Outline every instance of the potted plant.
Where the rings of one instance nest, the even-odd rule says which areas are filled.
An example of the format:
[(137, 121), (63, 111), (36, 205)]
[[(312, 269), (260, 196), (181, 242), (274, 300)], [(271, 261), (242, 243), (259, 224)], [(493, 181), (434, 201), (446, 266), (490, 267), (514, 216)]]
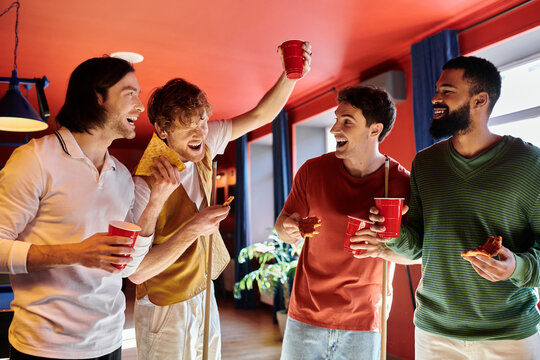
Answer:
[[(238, 260), (241, 264), (248, 260), (258, 259), (259, 264), (259, 268), (245, 275), (239, 282), (235, 283), (234, 290), (234, 298), (241, 299), (241, 290), (252, 290), (256, 281), (259, 291), (273, 295), (280, 286), (283, 288), (283, 302), (285, 306), (284, 317), (277, 315), (279, 323), (281, 318), (286, 318), (286, 314), (288, 309), (290, 296), (290, 279), (294, 278), (299, 256), (303, 245), (303, 239), (295, 244), (288, 244), (281, 240), (276, 231), (272, 228), (272, 232), (269, 237), (270, 241), (252, 244), (242, 249), (238, 256)], [(284, 330), (284, 325), (280, 324), (280, 330)]]

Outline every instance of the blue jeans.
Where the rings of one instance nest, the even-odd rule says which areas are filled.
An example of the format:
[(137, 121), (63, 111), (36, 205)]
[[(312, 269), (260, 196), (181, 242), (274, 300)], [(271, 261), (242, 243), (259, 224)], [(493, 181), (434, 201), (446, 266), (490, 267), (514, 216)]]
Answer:
[(350, 331), (329, 329), (310, 325), (288, 318), (285, 331), (281, 356), (281, 360), (378, 360), (380, 357), (380, 333), (368, 331)]

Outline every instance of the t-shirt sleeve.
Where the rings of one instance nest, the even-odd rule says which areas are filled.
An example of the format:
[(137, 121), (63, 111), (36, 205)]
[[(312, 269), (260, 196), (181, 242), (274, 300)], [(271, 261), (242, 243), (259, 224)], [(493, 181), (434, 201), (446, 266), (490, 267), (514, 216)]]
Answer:
[(296, 212), (300, 214), (300, 216), (305, 217), (309, 212), (309, 208), (306, 193), (307, 195), (308, 178), (309, 167), (308, 162), (303, 165), (298, 171), (294, 179), (292, 188), (286, 201), (283, 208), (284, 212), (288, 214), (292, 214)]
[(210, 148), (212, 156), (215, 157), (216, 155), (223, 154), (227, 145), (231, 139), (232, 131), (232, 120), (217, 120), (213, 121), (208, 121), (208, 133), (206, 141), (207, 146)]
[(26, 265), (27, 254), (31, 244), (17, 240), (19, 235), (35, 217), (39, 209), (40, 199), (44, 190), (44, 183), (41, 162), (31, 147), (27, 145), (16, 149), (0, 173), (0, 272), (14, 274), (27, 272)]

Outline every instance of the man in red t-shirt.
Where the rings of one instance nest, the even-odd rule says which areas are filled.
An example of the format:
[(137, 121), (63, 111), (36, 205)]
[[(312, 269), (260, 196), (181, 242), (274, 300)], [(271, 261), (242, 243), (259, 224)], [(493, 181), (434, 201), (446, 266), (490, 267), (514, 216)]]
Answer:
[[(307, 161), (296, 174), (292, 190), (276, 223), (276, 231), (285, 242), (294, 243), (301, 238), (297, 222), (305, 216), (317, 216), (321, 221), (321, 226), (317, 228), (318, 234), (305, 240), (296, 272), (283, 344), (281, 359), (315, 359), (330, 353), (334, 358), (359, 359), (378, 359), (380, 355), (380, 321), (383, 259), (388, 260), (389, 279), (390, 285), (395, 263), (408, 264), (412, 262), (396, 254), (381, 243), (356, 244), (352, 246), (366, 251), (356, 256), (344, 250), (344, 239), (348, 215), (368, 219), (368, 210), (374, 203), (374, 197), (384, 197), (384, 165), (386, 157), (379, 152), (379, 144), (391, 130), (395, 120), (395, 106), (386, 91), (370, 87), (354, 86), (339, 91), (335, 123), (331, 130), (337, 140), (336, 151)], [(389, 197), (404, 197), (409, 198), (409, 172), (394, 160), (390, 158), (389, 185)], [(388, 294), (391, 301), (391, 285)]]

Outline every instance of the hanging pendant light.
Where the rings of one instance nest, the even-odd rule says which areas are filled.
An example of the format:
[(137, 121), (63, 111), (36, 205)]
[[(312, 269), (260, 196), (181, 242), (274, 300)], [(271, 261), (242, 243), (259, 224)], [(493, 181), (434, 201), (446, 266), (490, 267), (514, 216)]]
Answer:
[[(44, 88), (48, 86), (49, 82), (46, 77), (39, 79), (20, 79), (17, 75), (17, 67), (18, 29), (19, 9), (20, 5), (19, 1), (14, 1), (0, 16), (2, 16), (14, 7), (16, 8), (15, 38), (14, 61), (14, 69), (11, 77), (0, 77), (0, 82), (9, 83), (9, 88), (5, 95), (0, 101), (0, 130), (6, 131), (23, 132), (27, 132), (44, 130), (48, 128), (47, 121), (49, 117), (49, 110), (44, 91)], [(39, 108), (41, 116), (37, 113), (20, 91), (19, 85), (25, 86), (28, 90), (35, 84)]]

